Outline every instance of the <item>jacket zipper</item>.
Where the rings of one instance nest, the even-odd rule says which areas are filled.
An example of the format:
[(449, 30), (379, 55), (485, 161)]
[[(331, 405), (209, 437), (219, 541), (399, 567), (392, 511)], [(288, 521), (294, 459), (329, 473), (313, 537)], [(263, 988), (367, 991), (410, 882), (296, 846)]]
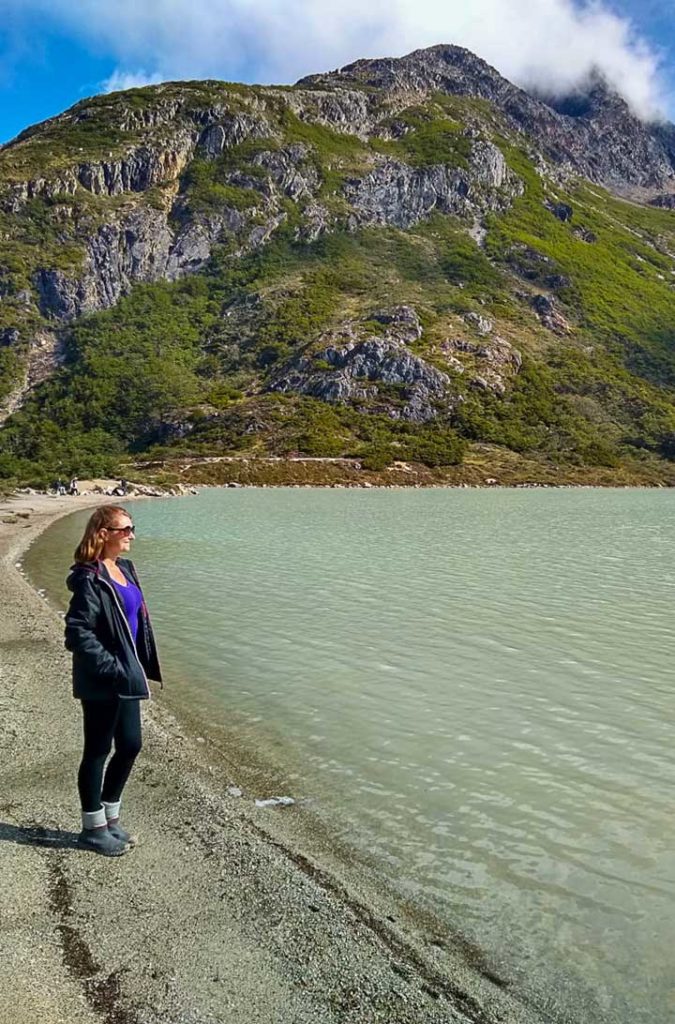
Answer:
[(136, 647), (126, 615), (121, 605), (113, 587), (104, 579), (99, 574), (99, 581), (107, 586), (112, 594), (115, 602), (119, 610), (127, 630), (133, 651), (138, 664), (141, 669), (146, 686), (147, 696), (151, 698), (151, 693), (147, 676), (138, 656)]
[[(133, 564), (130, 564), (130, 568), (129, 570), (133, 579), (141, 594), (142, 600), (142, 606), (146, 628), (151, 630), (151, 621), (143, 593), (137, 573)], [(158, 655), (155, 647), (155, 658), (160, 669)], [(160, 678), (159, 683), (160, 689), (164, 689), (164, 683)]]

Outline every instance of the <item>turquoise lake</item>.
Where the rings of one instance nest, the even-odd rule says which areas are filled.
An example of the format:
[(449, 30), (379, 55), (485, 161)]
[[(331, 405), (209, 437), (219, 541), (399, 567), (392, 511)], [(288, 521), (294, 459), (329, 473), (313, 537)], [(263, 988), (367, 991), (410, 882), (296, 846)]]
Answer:
[[(321, 489), (204, 489), (198, 496), (129, 503), (138, 531), (132, 550), (152, 615), (165, 671), (176, 700), (273, 763), (287, 795), (306, 802), (341, 842), (366, 858), (398, 893), (435, 913), (480, 947), (513, 989), (556, 1021), (611, 1024), (660, 1024), (675, 1019), (675, 787), (673, 654), (675, 494), (667, 490), (326, 490)], [(35, 544), (23, 562), (31, 579), (64, 608), (63, 580), (89, 512), (58, 521)]]

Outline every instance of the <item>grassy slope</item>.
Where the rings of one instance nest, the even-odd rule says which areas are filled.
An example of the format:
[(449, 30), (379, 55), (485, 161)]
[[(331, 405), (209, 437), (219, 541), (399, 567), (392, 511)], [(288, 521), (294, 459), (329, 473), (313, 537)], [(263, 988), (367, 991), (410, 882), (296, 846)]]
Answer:
[[(67, 366), (38, 390), (0, 433), (0, 475), (39, 480), (55, 473), (113, 471), (125, 452), (183, 456), (230, 453), (361, 457), (375, 471), (395, 458), (443, 466), (477, 458), (481, 473), (500, 466), (500, 472), (545, 477), (554, 465), (570, 480), (585, 465), (604, 479), (670, 477), (670, 466), (658, 467), (657, 458), (673, 454), (675, 434), (675, 358), (668, 331), (675, 309), (672, 278), (675, 225), (672, 212), (634, 207), (585, 184), (555, 196), (574, 207), (572, 222), (561, 223), (542, 205), (553, 189), (539, 178), (524, 153), (501, 140), (508, 160), (526, 184), (526, 192), (506, 215), (492, 216), (484, 253), (457, 220), (437, 216), (411, 230), (372, 229), (353, 234), (339, 229), (309, 245), (293, 241), (303, 209), (288, 203), (286, 224), (264, 250), (239, 260), (217, 251), (207, 272), (181, 282), (138, 287), (114, 309), (86, 319), (71, 329)], [(499, 331), (523, 352), (523, 369), (504, 399), (471, 391), (452, 423), (417, 428), (385, 417), (303, 398), (261, 393), (273, 366), (349, 315), (360, 315), (393, 301), (410, 303), (420, 313), (426, 332), (414, 351), (445, 369), (438, 342), (462, 330), (460, 316), (471, 309), (494, 317)], [(344, 179), (371, 166), (377, 150), (418, 165), (467, 161), (466, 138), (458, 131), (463, 118), (495, 121), (486, 105), (446, 98), (403, 113), (411, 131), (396, 141), (375, 140), (372, 145), (299, 120), (275, 97), (270, 109), (285, 142), (305, 142), (322, 179), (321, 198), (338, 219), (347, 211), (339, 190)], [(77, 203), (79, 223), (91, 226), (102, 213), (102, 203), (129, 202), (129, 197), (104, 201), (78, 192), (75, 198), (34, 203), (7, 227), (14, 240), (3, 245), (1, 260), (15, 292), (29, 280), (37, 254), (67, 269), (77, 261), (76, 241), (51, 208)], [(245, 210), (256, 203), (255, 189), (229, 186), (226, 174), (235, 167), (250, 169), (253, 153), (279, 143), (243, 143), (217, 162), (194, 161), (181, 182), (188, 208), (197, 213), (226, 205)], [(575, 329), (565, 338), (553, 336), (539, 325), (522, 292), (546, 290), (538, 282), (520, 280), (513, 272), (513, 248), (527, 245), (550, 259), (550, 268), (570, 279), (558, 296)], [(104, 147), (105, 125), (122, 114), (128, 96), (140, 111), (152, 101), (152, 90), (139, 90), (95, 104), (89, 138), (94, 150)], [(58, 164), (83, 137), (79, 128), (60, 126), (49, 150)], [(45, 151), (42, 137), (29, 137), (15, 169), (38, 165)], [(226, 312), (248, 302), (253, 313), (233, 330)], [(596, 235), (596, 242), (583, 242), (572, 230), (582, 226)], [(164, 100), (176, 99), (180, 87), (165, 87)], [(189, 419), (195, 428), (182, 439), (180, 425)], [(228, 86), (228, 101), (247, 95)]]

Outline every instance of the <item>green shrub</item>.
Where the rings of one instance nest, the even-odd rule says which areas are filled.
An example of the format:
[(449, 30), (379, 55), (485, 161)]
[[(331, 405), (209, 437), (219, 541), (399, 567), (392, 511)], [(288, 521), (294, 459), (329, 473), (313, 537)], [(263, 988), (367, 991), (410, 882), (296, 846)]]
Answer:
[(363, 448), (359, 455), (363, 468), (372, 471), (377, 472), (386, 470), (395, 458), (392, 454), (391, 449), (374, 444)]
[(435, 467), (461, 464), (466, 450), (466, 442), (454, 431), (440, 426), (424, 428), (417, 434), (411, 437), (404, 445), (402, 457), (409, 461), (420, 462), (430, 467)]
[(297, 437), (297, 448), (300, 453), (310, 457), (322, 457), (327, 458), (342, 456), (344, 445), (343, 439), (328, 432), (317, 429), (311, 429)]
[(261, 203), (261, 195), (253, 189), (234, 186), (227, 181), (228, 166), (226, 161), (194, 159), (189, 165), (182, 179), (182, 185), (190, 210), (194, 212), (213, 212), (227, 207), (238, 210), (245, 210)]
[(441, 164), (448, 164), (455, 167), (468, 168), (468, 158), (471, 152), (471, 141), (463, 132), (463, 125), (444, 116), (439, 116), (428, 109), (417, 107), (404, 111), (394, 119), (406, 123), (410, 130), (394, 141), (383, 141), (373, 140), (372, 145), (381, 152), (399, 158), (414, 166), (431, 166)]

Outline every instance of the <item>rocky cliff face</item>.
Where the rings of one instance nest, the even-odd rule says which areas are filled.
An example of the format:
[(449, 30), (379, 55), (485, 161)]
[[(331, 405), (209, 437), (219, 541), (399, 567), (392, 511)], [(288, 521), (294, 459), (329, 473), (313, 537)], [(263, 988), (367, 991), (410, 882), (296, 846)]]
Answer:
[(359, 60), (333, 73), (310, 76), (301, 81), (300, 85), (350, 91), (359, 86), (377, 89), (391, 97), (391, 102), (408, 104), (415, 99), (422, 99), (436, 92), (483, 99), (494, 105), (511, 128), (527, 135), (549, 162), (621, 191), (637, 187), (648, 189), (675, 190), (675, 130), (672, 125), (646, 124), (633, 114), (626, 103), (597, 76), (589, 81), (586, 89), (568, 100), (557, 98), (546, 101), (517, 88), (476, 55), (459, 47), (442, 45), (414, 52), (400, 59)]
[(405, 229), (428, 217), (433, 211), (467, 217), (478, 217), (490, 211), (506, 207), (522, 190), (522, 183), (509, 171), (501, 151), (490, 142), (480, 141), (473, 146), (467, 169), (453, 168), (441, 165), (427, 168), (412, 168), (399, 162), (390, 160), (381, 163), (365, 178), (348, 181), (344, 187), (344, 194), (353, 210), (349, 223), (354, 227), (377, 224), (386, 224)]
[[(415, 311), (406, 306), (371, 314), (367, 323), (348, 321), (321, 339), (319, 348), (311, 355), (303, 353), (281, 369), (269, 386), (271, 391), (305, 394), (333, 403), (351, 404), (373, 413), (380, 413), (418, 423), (428, 422), (443, 412), (448, 413), (457, 398), (453, 393), (450, 376), (409, 351), (408, 345), (422, 337), (422, 327)], [(378, 331), (373, 330), (374, 322), (381, 325)], [(396, 388), (396, 395), (392, 399), (391, 390)]]
[[(453, 46), (438, 46), (397, 59), (358, 61), (334, 73), (310, 76), (293, 91), (259, 90), (247, 97), (229, 95), (209, 104), (186, 89), (173, 98), (158, 87), (155, 103), (141, 110), (119, 104), (110, 110), (109, 127), (117, 152), (94, 160), (61, 160), (31, 176), (26, 152), (48, 153), (51, 139), (86, 129), (101, 113), (84, 103), (63, 115), (29, 130), (0, 150), (0, 208), (10, 217), (21, 214), (31, 202), (48, 203), (57, 210), (62, 200), (86, 194), (112, 198), (162, 191), (160, 201), (102, 209), (94, 232), (86, 220), (78, 231), (76, 209), (61, 236), (81, 244), (80, 269), (36, 265), (31, 282), (35, 302), (44, 317), (66, 321), (115, 303), (136, 282), (178, 277), (204, 267), (215, 245), (226, 241), (239, 253), (263, 244), (289, 216), (282, 200), (289, 199), (306, 214), (298, 234), (311, 240), (337, 223), (318, 196), (322, 183), (312, 143), (283, 146), (284, 130), (278, 116), (285, 108), (303, 123), (325, 126), (366, 141), (409, 129), (388, 127), (392, 113), (439, 92), (488, 100), (510, 128), (526, 135), (550, 162), (620, 190), (637, 186), (661, 190), (654, 202), (669, 206), (671, 185), (675, 190), (675, 134), (672, 126), (645, 126), (599, 82), (593, 83), (585, 104), (570, 115), (561, 101), (559, 110), (515, 87), (472, 53)], [(509, 204), (523, 189), (498, 147), (474, 129), (469, 161), (462, 166), (441, 163), (421, 167), (370, 152), (362, 176), (348, 175), (336, 193), (344, 200), (345, 222), (351, 229), (378, 224), (407, 228), (436, 211), (475, 219)], [(224, 201), (209, 213), (191, 211), (181, 183), (193, 160), (217, 161), (246, 144), (266, 141), (271, 147), (251, 149), (250, 167), (234, 166), (223, 182), (255, 193), (245, 210)]]
[(463, 400), (467, 387), (502, 395), (521, 366), (521, 355), (506, 340), (494, 334), (492, 321), (477, 314), (467, 314), (467, 326), (480, 336), (480, 340), (448, 338), (437, 347), (437, 361), (444, 364), (444, 370), (416, 354), (409, 348), (423, 337), (423, 328), (417, 312), (407, 305), (370, 313), (366, 320), (345, 322), (322, 337), (312, 352), (305, 351), (278, 370), (268, 386), (270, 391), (308, 395), (330, 403), (351, 405), (369, 414), (382, 413), (392, 418), (420, 424), (443, 418), (447, 419)]
[[(523, 189), (518, 177), (509, 169), (499, 148), (474, 127), (468, 130), (463, 161), (414, 164), (369, 145), (393, 134), (385, 123), (391, 109), (360, 89), (245, 90), (241, 93), (218, 87), (210, 92), (186, 87), (146, 89), (146, 107), (104, 99), (82, 104), (58, 118), (30, 129), (0, 150), (0, 212), (6, 237), (21, 236), (27, 222), (38, 214), (49, 244), (41, 251), (31, 245), (21, 251), (25, 262), (18, 273), (0, 260), (0, 286), (6, 298), (5, 312), (27, 353), (26, 376), (16, 384), (4, 409), (6, 414), (26, 392), (31, 349), (36, 344), (35, 313), (42, 318), (38, 331), (114, 305), (135, 283), (178, 278), (206, 267), (215, 246), (227, 248), (235, 258), (264, 245), (281, 226), (294, 219), (297, 238), (311, 241), (332, 229), (356, 230), (371, 225), (413, 226), (435, 211), (476, 221), (490, 211), (506, 208)], [(321, 147), (326, 141), (337, 152), (333, 163), (339, 170), (330, 188)], [(341, 160), (332, 130), (354, 138), (351, 159)], [(204, 196), (194, 187), (195, 167), (209, 182)], [(63, 245), (68, 247), (69, 258), (63, 263)], [(94, 150), (90, 158), (82, 158), (88, 147)], [(13, 298), (24, 296), (12, 311)]]
[[(499, 406), (526, 377), (526, 355), (568, 342), (586, 357), (592, 349), (580, 336), (597, 260), (606, 259), (606, 279), (617, 260), (631, 275), (631, 287), (647, 287), (646, 309), (670, 308), (675, 241), (665, 221), (621, 225), (620, 212), (604, 209), (600, 191), (570, 199), (582, 178), (652, 204), (649, 216), (666, 218), (675, 201), (675, 128), (644, 124), (596, 77), (580, 95), (567, 100), (528, 95), (467, 50), (440, 45), (399, 59), (361, 61), (283, 89), (213, 83), (172, 83), (85, 101), (0, 147), (0, 421), (12, 413), (66, 360), (71, 327), (87, 315), (114, 307), (140, 283), (175, 282), (201, 272), (230, 281), (219, 326), (203, 336), (204, 368), (177, 395), (208, 393), (198, 410), (205, 423), (221, 422), (219, 409), (231, 391), (272, 401), (316, 399), (334, 408), (382, 415), (402, 428), (458, 422), (465, 407), (474, 410), (469, 430), (499, 432)], [(623, 282), (594, 307), (598, 338), (621, 339), (621, 326), (610, 316), (625, 300)], [(637, 362), (653, 378), (665, 363), (660, 321), (645, 327), (641, 316), (635, 320), (651, 353)], [(281, 252), (289, 267), (280, 284), (265, 280), (265, 251)], [(189, 420), (174, 408), (165, 422), (182, 424), (175, 437), (190, 433)], [(605, 423), (590, 397), (584, 395), (582, 414)], [(378, 272), (369, 276), (367, 244), (377, 251)], [(219, 376), (213, 395), (204, 384), (211, 370)], [(486, 419), (474, 412), (481, 401), (491, 411)], [(246, 264), (249, 276), (242, 285), (236, 268)], [(339, 265), (333, 281), (330, 264), (332, 250)], [(350, 265), (350, 237), (359, 251)], [(621, 239), (607, 239), (618, 224)]]

